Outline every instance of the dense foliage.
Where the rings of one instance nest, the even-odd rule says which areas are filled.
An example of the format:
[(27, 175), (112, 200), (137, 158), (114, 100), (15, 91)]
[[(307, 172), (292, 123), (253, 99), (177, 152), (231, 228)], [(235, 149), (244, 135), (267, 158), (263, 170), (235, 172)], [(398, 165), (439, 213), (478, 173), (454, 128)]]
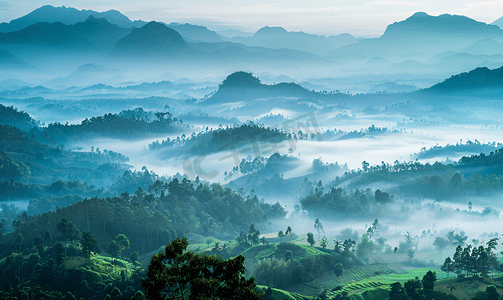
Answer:
[[(277, 204), (273, 205), (260, 202), (256, 196), (244, 198), (230, 189), (222, 187), (218, 184), (206, 185), (184, 179), (181, 182), (175, 179), (169, 183), (157, 182), (150, 188), (150, 192), (146, 192), (140, 187), (132, 196), (127, 192), (115, 197), (86, 199), (66, 207), (43, 213), (36, 216), (20, 218), (16, 230), (11, 239), (19, 232), (27, 239), (26, 246), (30, 246), (34, 238), (47, 230), (53, 234), (57, 231), (55, 224), (64, 217), (70, 220), (80, 229), (91, 231), (97, 238), (102, 249), (106, 249), (106, 244), (119, 233), (125, 233), (131, 242), (131, 251), (136, 250), (141, 254), (157, 248), (166, 240), (170, 240), (178, 236), (189, 234), (197, 234), (231, 238), (243, 229), (247, 229), (250, 223), (259, 223), (271, 219), (284, 217), (286, 213), (281, 205)], [(30, 203), (30, 209), (36, 211), (42, 207), (52, 206), (53, 198), (45, 198)], [(60, 201), (71, 202), (77, 199), (70, 197), (63, 197)]]
[(116, 114), (109, 113), (101, 116), (84, 119), (80, 124), (76, 125), (56, 123), (49, 124), (45, 131), (51, 136), (60, 141), (64, 142), (77, 137), (81, 140), (87, 138), (99, 136), (128, 139), (133, 138), (143, 137), (147, 135), (180, 132), (185, 126), (179, 121), (171, 118), (171, 113), (166, 113), (156, 114), (158, 120), (149, 122), (144, 118), (136, 118), (134, 115), (129, 118), (123, 117)]
[(314, 193), (312, 193), (305, 197), (300, 199), (300, 203), (303, 209), (309, 211), (328, 214), (336, 213), (339, 215), (364, 217), (370, 215), (372, 210), (380, 209), (377, 207), (384, 205), (392, 200), (391, 196), (387, 193), (376, 190), (374, 194), (370, 189), (362, 190), (357, 189), (348, 194), (344, 188), (332, 188), (325, 194), (322, 187), (316, 189)]
[(0, 104), (0, 125), (9, 125), (20, 129), (26, 131), (30, 131), (34, 127), (40, 126), (39, 122), (35, 121), (28, 113), (22, 111), (18, 111), (15, 107), (12, 106), (8, 107)]
[(152, 150), (173, 147), (179, 147), (183, 146), (184, 151), (193, 154), (211, 153), (221, 151), (235, 150), (247, 144), (251, 144), (256, 152), (258, 151), (257, 155), (260, 155), (260, 148), (270, 148), (270, 153), (280, 143), (293, 137), (288, 133), (283, 132), (276, 128), (262, 127), (251, 122), (246, 124), (223, 127), (222, 126), (215, 130), (207, 127), (206, 130), (198, 133), (193, 132), (190, 137), (180, 136), (175, 139), (167, 139), (161, 142), (157, 141), (149, 144), (149, 149)]
[(164, 253), (160, 252), (152, 257), (148, 270), (147, 277), (140, 282), (145, 289), (145, 296), (149, 299), (188, 299), (192, 300), (201, 299), (231, 299), (242, 300), (253, 299), (258, 300), (263, 298), (254, 290), (255, 286), (253, 278), (247, 280), (244, 276), (244, 256), (239, 256), (226, 260), (220, 259), (213, 255), (197, 254), (185, 251), (188, 245), (187, 238), (174, 240), (166, 245)]

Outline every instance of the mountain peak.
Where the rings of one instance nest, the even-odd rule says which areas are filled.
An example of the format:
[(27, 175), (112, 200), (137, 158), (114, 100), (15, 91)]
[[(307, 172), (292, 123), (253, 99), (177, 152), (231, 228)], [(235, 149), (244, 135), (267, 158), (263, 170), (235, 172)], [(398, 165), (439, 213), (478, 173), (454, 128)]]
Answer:
[(152, 21), (140, 28), (136, 28), (127, 35), (118, 41), (115, 47), (115, 52), (135, 54), (147, 53), (154, 54), (160, 54), (175, 51), (179, 52), (188, 49), (188, 45), (187, 43), (178, 32), (161, 23)]
[(410, 17), (407, 19), (416, 18), (420, 18), (431, 17), (431, 16), (424, 12), (417, 12), (415, 13)]
[(237, 87), (253, 87), (260, 86), (261, 84), (260, 80), (256, 77), (255, 77), (250, 73), (242, 71), (238, 71), (231, 74), (224, 80), (220, 86), (220, 88)]
[(265, 26), (258, 30), (255, 34), (255, 36), (263, 35), (278, 34), (284, 34), (288, 33), (288, 31), (281, 27), (273, 27)]
[(461, 15), (456, 15), (444, 14), (437, 16), (431, 16), (424, 12), (418, 12), (405, 20), (391, 24), (387, 28), (382, 37), (389, 38), (402, 38), (407, 35), (408, 40), (412, 38), (411, 34), (417, 35), (414, 38), (421, 36), (426, 38), (430, 38), (435, 35), (442, 38), (457, 36), (463, 37), (478, 36), (483, 39), (492, 34), (502, 34), (503, 32), (498, 26), (486, 24)]
[(142, 21), (132, 21), (127, 17), (116, 10), (111, 10), (103, 12), (99, 12), (91, 10), (80, 10), (70, 7), (60, 6), (62, 7), (55, 7), (51, 5), (44, 5), (21, 17), (13, 20), (8, 23), (0, 23), (0, 32), (11, 32), (20, 30), (36, 23), (45, 22), (49, 23), (60, 22), (67, 25), (73, 25), (87, 20), (89, 16), (93, 16), (97, 18), (105, 18), (111, 23), (124, 28), (130, 28), (142, 24)]

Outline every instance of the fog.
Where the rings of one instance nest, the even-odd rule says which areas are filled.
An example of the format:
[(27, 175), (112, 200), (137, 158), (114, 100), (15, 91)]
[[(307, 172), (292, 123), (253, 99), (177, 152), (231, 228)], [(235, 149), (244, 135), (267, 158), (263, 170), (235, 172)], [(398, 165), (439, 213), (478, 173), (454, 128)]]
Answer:
[[(64, 241), (55, 225), (66, 217), (82, 231), (93, 229), (103, 249), (122, 231), (131, 236), (131, 246), (147, 263), (152, 253), (176, 237), (187, 236), (196, 251), (227, 256), (246, 255), (250, 277), (265, 259), (285, 258), (265, 255), (268, 241), (280, 243), (289, 225), (293, 233), (286, 247), (315, 247), (335, 260), (342, 258), (336, 247), (346, 242), (345, 271), (393, 261), (398, 268), (425, 267), (438, 268), (457, 245), (482, 245), (501, 234), (498, 227), (503, 217), (503, 144), (501, 76), (503, 29), (448, 15), (434, 16), (418, 13), (389, 25), (382, 37), (363, 39), (348, 35), (328, 37), (267, 27), (247, 36), (224, 37), (206, 28), (186, 24), (179, 28), (156, 22), (124, 26), (93, 17), (74, 24), (38, 23), (21, 30), (6, 30), (0, 37), (0, 186), (2, 236), (26, 255), (36, 238), (47, 231)], [(444, 24), (471, 29), (464, 32), (446, 32)], [(262, 242), (261, 259), (250, 255)], [(6, 245), (0, 238), (0, 253), (12, 252)], [(15, 242), (18, 233), (24, 235), (27, 243)], [(316, 242), (308, 241), (308, 232), (316, 235)], [(259, 284), (275, 285), (264, 280), (257, 276)], [(304, 284), (319, 278), (306, 276)], [(315, 221), (324, 224), (318, 233)], [(15, 26), (4, 23), (0, 29)], [(329, 245), (321, 245), (323, 236)], [(30, 32), (37, 31), (38, 40)]]

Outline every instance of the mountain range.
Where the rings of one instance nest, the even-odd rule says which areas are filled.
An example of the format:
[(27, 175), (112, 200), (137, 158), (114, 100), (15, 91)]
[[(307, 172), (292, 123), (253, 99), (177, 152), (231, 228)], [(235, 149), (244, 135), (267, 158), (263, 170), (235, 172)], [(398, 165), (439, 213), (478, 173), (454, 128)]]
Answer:
[(102, 18), (98, 19), (90, 15), (84, 22), (77, 23), (73, 25), (66, 25), (60, 22), (50, 23), (42, 22), (31, 25), (18, 31), (3, 33), (0, 32), (0, 44), (15, 45), (32, 45), (47, 46), (52, 48), (79, 49), (111, 49), (121, 37), (125, 37), (132, 29), (126, 29), (113, 24)]
[(86, 21), (91, 16), (98, 18), (103, 18), (114, 24), (124, 28), (136, 27), (140, 27), (146, 24), (146, 22), (140, 21), (132, 21), (127, 17), (116, 10), (111, 10), (104, 12), (98, 12), (91, 10), (78, 10), (74, 8), (62, 6), (63, 7), (56, 7), (49, 5), (45, 5), (35, 10), (24, 16), (13, 20), (8, 23), (0, 23), (0, 32), (7, 32), (18, 31), (29, 26), (42, 22), (52, 23), (59, 22), (67, 25), (71, 25)]
[(5, 50), (0, 50), (0, 69), (7, 70), (30, 70), (35, 69), (33, 66), (24, 61), (20, 59), (16, 56), (9, 52)]
[[(111, 69), (131, 68), (126, 64), (134, 61), (140, 63), (135, 66), (151, 71), (154, 65), (159, 69), (168, 67), (165, 62), (176, 62), (178, 71), (188, 66), (196, 70), (203, 68), (218, 70), (227, 74), (237, 69), (251, 70), (263, 72), (275, 69), (284, 73), (295, 71), (297, 75), (316, 68), (316, 73), (332, 74), (336, 70), (348, 74), (361, 73), (422, 74), (427, 73), (436, 74), (436, 78), (445, 78), (446, 74), (468, 71), (479, 66), (496, 67), (503, 62), (503, 30), (495, 25), (490, 25), (462, 16), (446, 14), (434, 17), (420, 11), (402, 21), (390, 24), (381, 37), (361, 39), (348, 34), (327, 37), (300, 32), (290, 32), (281, 27), (263, 27), (249, 37), (237, 36), (228, 38), (203, 26), (188, 24), (134, 21), (115, 10), (100, 13), (93, 11), (63, 7), (43, 6), (24, 16), (7, 23), (0, 24), (0, 48), (4, 61), (9, 60), (24, 68), (30, 64), (40, 70), (57, 65), (68, 67), (60, 77), (65, 77), (80, 66), (87, 64), (102, 65)], [(149, 60), (149, 67), (142, 64)]]
[(427, 58), (446, 51), (462, 49), (480, 40), (491, 39), (498, 41), (503, 40), (503, 30), (495, 25), (490, 25), (462, 16), (445, 14), (438, 16), (431, 16), (422, 12), (418, 12), (405, 20), (400, 22), (396, 22), (388, 26), (384, 33), (381, 37), (372, 39), (365, 39), (355, 44), (344, 46), (329, 52), (326, 56), (333, 59), (362, 58), (369, 58), (377, 56), (382, 56), (386, 58), (395, 57), (413, 56)]

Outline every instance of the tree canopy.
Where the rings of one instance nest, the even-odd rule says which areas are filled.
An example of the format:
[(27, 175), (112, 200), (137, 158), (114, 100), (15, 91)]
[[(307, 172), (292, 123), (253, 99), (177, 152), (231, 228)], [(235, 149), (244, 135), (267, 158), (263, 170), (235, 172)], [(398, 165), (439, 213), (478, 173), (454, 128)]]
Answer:
[(261, 295), (257, 294), (254, 289), (255, 285), (254, 278), (247, 279), (243, 276), (245, 271), (244, 262), (244, 257), (240, 255), (232, 259), (224, 260), (213, 255), (197, 254), (186, 250), (188, 243), (187, 238), (173, 240), (165, 246), (165, 253), (160, 252), (152, 257), (147, 274), (147, 278), (142, 279), (141, 284), (145, 289), (145, 295), (147, 299), (263, 299)]

